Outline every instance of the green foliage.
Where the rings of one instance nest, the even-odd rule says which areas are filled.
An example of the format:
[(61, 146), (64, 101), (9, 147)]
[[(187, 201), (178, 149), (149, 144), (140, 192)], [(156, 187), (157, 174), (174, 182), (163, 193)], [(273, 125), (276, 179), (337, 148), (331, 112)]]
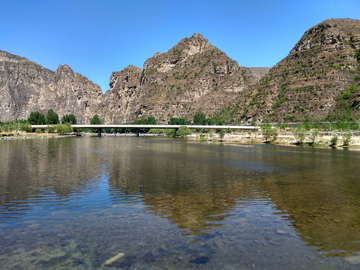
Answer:
[(304, 127), (300, 124), (298, 124), (296, 128), (293, 132), (293, 134), (294, 136), (297, 141), (297, 143), (303, 143), (303, 139), (304, 140), (306, 136), (306, 131)]
[(331, 146), (335, 147), (337, 144), (338, 140), (338, 136), (336, 135), (335, 135), (331, 138), (330, 145)]
[(56, 125), (56, 127), (57, 133), (62, 134), (69, 133), (73, 131), (73, 129), (71, 125), (72, 124), (67, 123), (65, 124), (60, 124)]
[(193, 120), (193, 124), (196, 125), (206, 125), (207, 121), (206, 123), (206, 117), (204, 113), (200, 112), (199, 112), (195, 114)]
[(50, 109), (47, 114), (46, 117), (46, 124), (51, 125), (55, 124), (59, 124), (60, 123), (59, 120), (58, 114), (56, 113), (51, 109)]
[(232, 131), (229, 127), (226, 129), (226, 133), (231, 133)]
[(190, 129), (186, 126), (180, 126), (178, 130), (176, 131), (176, 135), (181, 137), (182, 138), (186, 138), (187, 136), (187, 135), (191, 134), (191, 133)]
[(54, 133), (56, 129), (56, 126), (50, 125), (45, 129), (48, 133)]
[(359, 62), (360, 60), (360, 49), (359, 49), (355, 52), (354, 56)]
[(204, 134), (200, 134), (200, 142), (205, 142), (206, 140), (205, 135)]
[(319, 133), (320, 132), (316, 130), (316, 131), (311, 132), (310, 137), (311, 143), (314, 143), (315, 142), (317, 137), (318, 137)]
[(261, 125), (261, 129), (262, 135), (265, 140), (265, 142), (269, 142), (272, 137), (272, 140), (276, 140), (278, 135), (277, 130), (272, 128), (271, 124), (267, 124), (269, 123)]
[(304, 127), (308, 132), (311, 128), (311, 124), (308, 122), (307, 121), (304, 125)]
[(160, 134), (164, 133), (164, 130), (162, 129), (150, 129), (149, 132), (151, 134)]
[(280, 129), (285, 130), (287, 126), (285, 123), (283, 123), (280, 125)]
[(30, 124), (31, 123), (26, 122), (28, 123), (21, 123), (19, 127), (19, 130), (27, 132), (32, 132), (32, 128)]
[(74, 114), (67, 114), (63, 116), (61, 122), (63, 124), (68, 123), (73, 124), (77, 124), (77, 122), (76, 118)]
[(339, 130), (349, 130), (350, 128), (350, 123), (345, 121), (346, 122), (341, 121), (337, 121), (336, 124), (336, 128)]
[(174, 117), (170, 119), (168, 123), (170, 125), (190, 125), (190, 122), (183, 118), (176, 118)]
[(176, 130), (174, 129), (165, 129), (164, 131), (167, 137), (173, 137), (175, 134)]
[(42, 125), (46, 124), (46, 120), (45, 115), (37, 111), (33, 112), (32, 111), (29, 117), (28, 120), (31, 125)]
[(343, 135), (343, 145), (345, 146), (349, 146), (351, 142), (352, 138), (352, 133), (350, 132), (346, 133)]
[(218, 133), (221, 141), (222, 141), (225, 135), (225, 132), (222, 130), (221, 129)]
[(34, 131), (38, 134), (42, 133), (42, 130), (41, 129), (37, 129)]
[(352, 130), (359, 130), (360, 127), (359, 123), (355, 122), (351, 127)]
[(102, 123), (97, 114), (95, 114), (93, 118), (90, 120), (90, 124), (93, 125), (101, 125)]

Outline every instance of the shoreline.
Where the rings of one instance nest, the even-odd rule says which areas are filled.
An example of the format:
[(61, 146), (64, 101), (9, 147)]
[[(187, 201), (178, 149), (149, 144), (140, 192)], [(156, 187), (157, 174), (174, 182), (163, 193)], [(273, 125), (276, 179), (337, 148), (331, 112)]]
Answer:
[[(308, 138), (304, 140), (302, 144), (297, 143), (296, 139), (292, 133), (279, 133), (277, 139), (269, 142), (265, 142), (262, 133), (226, 133), (222, 141), (217, 133), (209, 134), (205, 133), (204, 143), (218, 142), (225, 143), (256, 144), (264, 144), (284, 146), (297, 146), (318, 148), (331, 149), (339, 149), (360, 150), (360, 132), (353, 132), (357, 135), (353, 135), (349, 146), (344, 146), (342, 134), (341, 132), (326, 132), (321, 132), (313, 144)], [(76, 134), (72, 134), (60, 135), (52, 133), (44, 133), (40, 134), (34, 133), (19, 132), (17, 133), (0, 133), (0, 140), (38, 139), (59, 138), (74, 138), (79, 136)], [(102, 133), (102, 137), (136, 137), (136, 134), (129, 133), (117, 134)], [(187, 136), (187, 139), (201, 142), (199, 133), (194, 133)], [(148, 134), (140, 134), (141, 137), (165, 137), (165, 134)], [(336, 146), (331, 146), (330, 143), (331, 139), (334, 135), (338, 136), (338, 142)], [(86, 136), (96, 136), (96, 133), (81, 133), (81, 137)]]

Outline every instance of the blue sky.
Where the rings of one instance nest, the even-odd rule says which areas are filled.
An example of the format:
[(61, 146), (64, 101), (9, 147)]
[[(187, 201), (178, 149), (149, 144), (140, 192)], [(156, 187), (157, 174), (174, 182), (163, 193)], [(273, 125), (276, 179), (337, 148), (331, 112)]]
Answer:
[(113, 71), (120, 71), (130, 64), (142, 68), (144, 62), (158, 52), (166, 52), (184, 37), (189, 37), (196, 32), (201, 34), (217, 47), (241, 65), (249, 67), (271, 67), (285, 57), (307, 29), (329, 18), (345, 18), (360, 19), (360, 0), (304, 0), (300, 1), (288, 0), (249, 0), (195, 1), (185, 0), (179, 1), (163, 0), (146, 1), (140, 0), (124, 1), (106, 0), (0, 0), (0, 49), (29, 59), (53, 71), (61, 64), (67, 64), (75, 71), (87, 77), (102, 88), (104, 93), (109, 87), (109, 79)]

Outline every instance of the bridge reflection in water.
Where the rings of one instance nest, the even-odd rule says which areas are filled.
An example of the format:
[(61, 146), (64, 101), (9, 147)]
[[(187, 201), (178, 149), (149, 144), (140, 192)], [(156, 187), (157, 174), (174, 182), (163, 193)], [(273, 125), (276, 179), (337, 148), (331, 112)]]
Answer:
[[(113, 125), (109, 125), (71, 125), (75, 130), (84, 129), (97, 129), (98, 137), (101, 137), (101, 130), (104, 129), (112, 128), (121, 129), (119, 128), (128, 129), (136, 129), (136, 136), (139, 137), (139, 129), (174, 129), (177, 131), (182, 125)], [(208, 129), (222, 130), (226, 129), (237, 130), (242, 130), (255, 131), (261, 128), (257, 126), (229, 126), (207, 125), (185, 125), (190, 129), (205, 129), (210, 130)], [(47, 125), (32, 125), (33, 130), (39, 129), (43, 130), (47, 128)]]

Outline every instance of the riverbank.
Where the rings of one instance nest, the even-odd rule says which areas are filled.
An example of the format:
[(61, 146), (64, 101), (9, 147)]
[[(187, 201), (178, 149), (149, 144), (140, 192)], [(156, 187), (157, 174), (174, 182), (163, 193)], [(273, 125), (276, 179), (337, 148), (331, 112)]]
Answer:
[(76, 137), (76, 134), (66, 134), (46, 133), (36, 133), (18, 132), (0, 132), (0, 140), (9, 140), (28, 139), (38, 139), (57, 138), (61, 138)]
[[(328, 148), (332, 148), (336, 147), (339, 148), (356, 149), (360, 150), (360, 133), (358, 132), (354, 133), (351, 139), (349, 146), (344, 146), (344, 138), (342, 132), (326, 132), (320, 132), (313, 144), (308, 135), (301, 144), (302, 145), (307, 145), (315, 147)], [(229, 133), (225, 134), (222, 141), (219, 135), (215, 133), (211, 134), (202, 134), (206, 136), (203, 141), (207, 142), (220, 141), (224, 143), (233, 143), (256, 144), (265, 144), (265, 139), (261, 133), (247, 133)], [(276, 140), (266, 143), (277, 145), (291, 145), (295, 146), (299, 145), (299, 144), (295, 137), (292, 133), (288, 132), (279, 133)], [(195, 133), (188, 136), (189, 139), (194, 140), (201, 140), (200, 137), (201, 134)], [(331, 139), (335, 136), (339, 137), (338, 138), (337, 144), (331, 147)]]

